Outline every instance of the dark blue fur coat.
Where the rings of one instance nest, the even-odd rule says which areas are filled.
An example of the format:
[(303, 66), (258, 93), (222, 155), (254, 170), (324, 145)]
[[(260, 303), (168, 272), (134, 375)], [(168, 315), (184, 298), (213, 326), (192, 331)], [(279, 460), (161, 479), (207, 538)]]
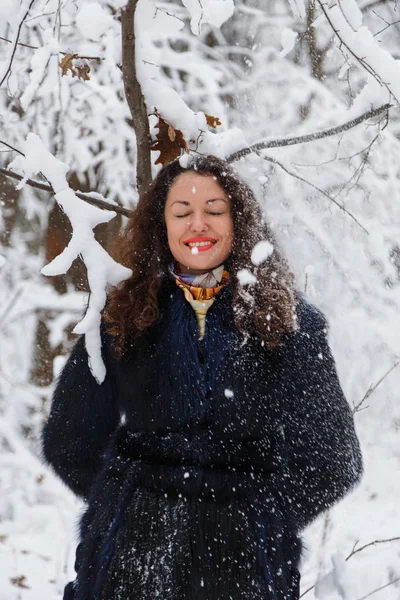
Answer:
[(81, 520), (76, 581), (68, 586), (65, 597), (81, 600), (290, 600), (298, 599), (300, 544), (299, 533), (315, 517), (345, 495), (361, 477), (362, 461), (351, 413), (338, 381), (334, 360), (327, 343), (327, 323), (320, 311), (301, 297), (297, 310), (299, 331), (285, 335), (281, 345), (271, 352), (259, 340), (249, 338), (243, 345), (235, 331), (229, 285), (219, 292), (207, 315), (205, 338), (199, 342), (195, 313), (173, 281), (164, 284), (160, 299), (161, 317), (142, 342), (129, 350), (119, 361), (112, 357), (109, 338), (103, 331), (103, 355), (107, 368), (106, 380), (99, 386), (89, 371), (83, 338), (77, 343), (59, 379), (54, 395), (50, 416), (43, 433), (43, 456), (65, 483), (89, 504)]

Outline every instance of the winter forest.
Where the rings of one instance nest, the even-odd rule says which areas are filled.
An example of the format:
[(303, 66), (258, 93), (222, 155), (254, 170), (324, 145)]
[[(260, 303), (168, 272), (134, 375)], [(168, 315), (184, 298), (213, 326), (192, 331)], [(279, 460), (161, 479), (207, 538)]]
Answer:
[(398, 393), (400, 386), (400, 5), (394, 0), (0, 0), (0, 600), (61, 599), (64, 584), (73, 577), (76, 526), (83, 507), (43, 463), (40, 454), (40, 431), (48, 414), (54, 382), (78, 334), (85, 334), (94, 376), (100, 381), (105, 377), (99, 349), (99, 323), (107, 288), (128, 276), (124, 267), (115, 263), (108, 252), (116, 234), (160, 165), (182, 155), (183, 162), (189, 153), (212, 154), (228, 159), (252, 186), (296, 276), (297, 285), (326, 315), (330, 323), (329, 338), (342, 386), (354, 414), (366, 470), (359, 488), (304, 531), (305, 549), (302, 564), (302, 598), (400, 600), (400, 403)]

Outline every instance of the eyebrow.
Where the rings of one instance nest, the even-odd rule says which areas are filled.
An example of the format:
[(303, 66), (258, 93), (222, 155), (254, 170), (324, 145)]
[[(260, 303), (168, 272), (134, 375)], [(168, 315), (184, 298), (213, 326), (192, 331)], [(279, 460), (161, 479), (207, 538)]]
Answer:
[[(206, 200), (206, 203), (211, 203), (217, 201), (222, 201), (226, 203), (227, 203), (227, 200), (226, 199), (221, 197), (216, 197), (218, 198), (213, 198)], [(171, 207), (175, 204), (177, 203), (182, 204), (186, 206), (189, 206), (190, 204), (191, 203), (186, 200), (176, 200), (170, 205)]]

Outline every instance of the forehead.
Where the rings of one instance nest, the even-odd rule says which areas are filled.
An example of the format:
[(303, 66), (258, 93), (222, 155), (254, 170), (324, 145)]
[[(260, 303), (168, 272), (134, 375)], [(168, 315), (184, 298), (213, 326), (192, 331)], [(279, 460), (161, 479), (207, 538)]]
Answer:
[(215, 199), (219, 198), (229, 202), (228, 196), (221, 187), (216, 179), (211, 175), (201, 175), (193, 171), (189, 171), (178, 176), (172, 184), (167, 196), (167, 206), (177, 200), (184, 200), (188, 202), (205, 201), (211, 199)]

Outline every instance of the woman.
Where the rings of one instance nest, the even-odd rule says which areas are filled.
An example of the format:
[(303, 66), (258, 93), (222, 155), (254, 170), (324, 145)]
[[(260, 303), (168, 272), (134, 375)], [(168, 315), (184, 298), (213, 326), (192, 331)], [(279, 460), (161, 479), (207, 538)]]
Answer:
[[(342, 392), (327, 340), (327, 324), (323, 314), (294, 289), (293, 279), (250, 189), (223, 160), (212, 157), (193, 159), (185, 169), (176, 161), (163, 168), (141, 200), (118, 244), (118, 259), (132, 270), (132, 276), (109, 294), (102, 325), (102, 351), (108, 374), (100, 387), (90, 373), (83, 338), (78, 341), (58, 381), (49, 418), (43, 434), (44, 456), (67, 485), (89, 503), (81, 521), (76, 581), (66, 587), (65, 597), (81, 600), (149, 600), (293, 600), (299, 597), (300, 530), (356, 485), (363, 467), (351, 412)], [(260, 240), (271, 243), (273, 252), (256, 266), (251, 261), (252, 249)]]

